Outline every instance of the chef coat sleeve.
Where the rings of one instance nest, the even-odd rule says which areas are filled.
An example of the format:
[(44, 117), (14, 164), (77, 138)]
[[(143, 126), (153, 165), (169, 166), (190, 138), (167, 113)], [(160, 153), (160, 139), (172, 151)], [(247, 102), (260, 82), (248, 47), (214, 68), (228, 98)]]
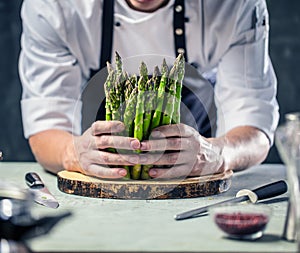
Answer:
[(62, 10), (57, 1), (45, 0), (24, 0), (21, 11), (21, 15), (23, 23), (23, 31), (21, 39), (21, 51), (19, 61), (19, 73), (23, 90), (21, 105), (24, 134), (26, 138), (38, 132), (50, 129), (62, 129), (76, 134), (80, 134), (81, 129), (81, 103), (79, 99), (81, 91), (80, 85), (83, 81), (79, 65), (76, 59), (69, 50), (65, 41), (66, 35), (66, 23), (63, 17)]
[(279, 119), (278, 104), (276, 99), (277, 85), (276, 77), (269, 57), (268, 48), (269, 27), (267, 10), (265, 1), (260, 1), (245, 1), (239, 11), (234, 28), (229, 48), (221, 59), (218, 68), (216, 90), (216, 103), (218, 106), (218, 128), (217, 135), (221, 135), (229, 130), (239, 126), (253, 126), (262, 130), (268, 137), (272, 145), (274, 134)]

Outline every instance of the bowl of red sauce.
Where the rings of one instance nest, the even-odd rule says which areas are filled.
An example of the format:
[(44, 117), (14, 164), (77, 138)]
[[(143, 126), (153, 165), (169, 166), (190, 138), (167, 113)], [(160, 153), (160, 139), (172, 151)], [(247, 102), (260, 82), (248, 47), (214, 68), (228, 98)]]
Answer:
[(230, 205), (216, 207), (211, 210), (211, 215), (215, 224), (229, 237), (235, 239), (250, 240), (254, 240), (262, 237), (264, 231), (270, 219), (271, 211), (271, 207), (261, 204), (236, 204)]

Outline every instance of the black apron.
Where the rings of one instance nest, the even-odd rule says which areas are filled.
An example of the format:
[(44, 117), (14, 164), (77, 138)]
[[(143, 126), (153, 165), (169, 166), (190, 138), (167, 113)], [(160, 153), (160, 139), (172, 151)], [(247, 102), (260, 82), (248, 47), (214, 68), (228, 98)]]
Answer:
[[(189, 89), (185, 86), (182, 87), (182, 101), (185, 106), (190, 112), (196, 125), (192, 126), (202, 135), (206, 137), (211, 137), (214, 131), (215, 125), (215, 108), (213, 104), (209, 109), (209, 112), (207, 112), (198, 97)], [(100, 69), (96, 70), (92, 70), (90, 78), (100, 70), (106, 67), (106, 63), (107, 61), (111, 62), (113, 39), (113, 26), (119, 24), (114, 24), (114, 0), (104, 0), (103, 3), (102, 28), (102, 33), (100, 65)], [(185, 11), (184, 0), (175, 0), (173, 11), (173, 29), (175, 49), (175, 57), (177, 57), (179, 53), (183, 53), (186, 61), (188, 63), (187, 49), (186, 51), (185, 28), (185, 22), (190, 21), (185, 16)], [(101, 103), (96, 116), (96, 120), (105, 120), (105, 100)], [(181, 122), (188, 124), (184, 119), (186, 112), (181, 112)], [(210, 117), (207, 117), (209, 113)]]

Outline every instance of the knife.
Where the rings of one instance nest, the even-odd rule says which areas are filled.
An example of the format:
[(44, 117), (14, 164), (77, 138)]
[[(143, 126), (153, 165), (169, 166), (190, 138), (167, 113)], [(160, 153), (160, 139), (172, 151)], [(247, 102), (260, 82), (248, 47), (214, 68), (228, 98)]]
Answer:
[(57, 208), (59, 205), (58, 201), (55, 198), (49, 191), (37, 173), (33, 172), (30, 172), (25, 175), (25, 179), (26, 183), (29, 187), (29, 189), (34, 195), (34, 201), (39, 204), (52, 208)]
[(265, 199), (277, 196), (283, 194), (288, 191), (287, 190), (287, 184), (284, 180), (280, 180), (260, 187), (255, 189), (251, 191), (251, 190), (244, 189), (238, 192), (236, 196), (236, 197), (210, 205), (195, 209), (175, 215), (174, 218), (176, 220), (181, 220), (195, 217), (195, 216), (203, 213), (208, 212), (209, 208), (210, 208), (230, 203), (237, 203), (250, 200), (251, 202), (255, 203), (259, 200)]

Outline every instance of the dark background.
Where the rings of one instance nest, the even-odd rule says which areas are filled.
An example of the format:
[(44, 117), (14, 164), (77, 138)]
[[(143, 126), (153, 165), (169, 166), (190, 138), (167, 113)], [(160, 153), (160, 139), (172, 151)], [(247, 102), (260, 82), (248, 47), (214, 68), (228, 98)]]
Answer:
[[(5, 161), (31, 161), (34, 159), (29, 148), (27, 141), (23, 137), (20, 108), (21, 86), (18, 76), (17, 67), (18, 56), (20, 48), (19, 40), (20, 40), (21, 27), (19, 10), (22, 0), (0, 0), (0, 149), (4, 154)], [(280, 105), (281, 123), (283, 122), (283, 115), (288, 112), (296, 111), (300, 111), (300, 0), (266, 0), (269, 7), (270, 21), (270, 54), (278, 79), (278, 100)], [(273, 147), (266, 161), (274, 163), (281, 162), (275, 147)]]

